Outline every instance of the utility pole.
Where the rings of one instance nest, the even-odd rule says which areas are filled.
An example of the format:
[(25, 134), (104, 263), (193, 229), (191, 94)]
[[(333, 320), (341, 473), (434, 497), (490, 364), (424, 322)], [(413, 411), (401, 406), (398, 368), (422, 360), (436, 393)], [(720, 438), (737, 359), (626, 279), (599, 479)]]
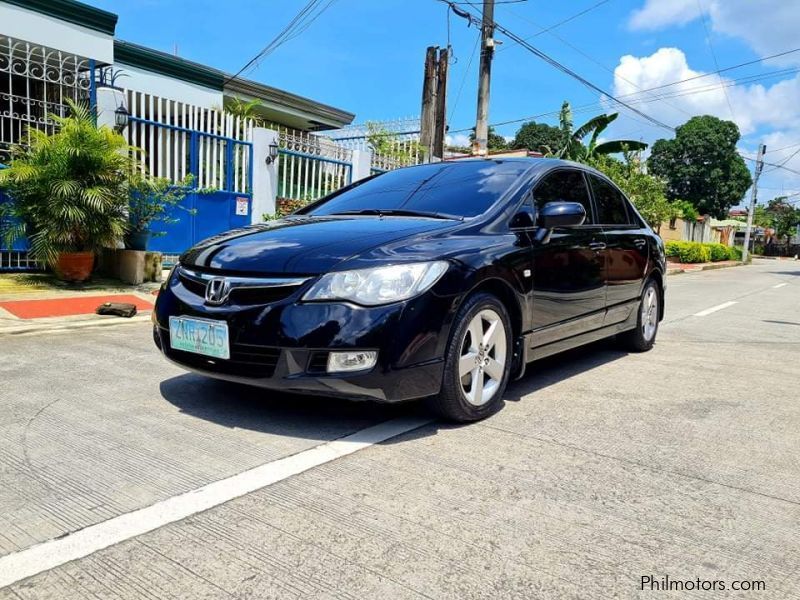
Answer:
[(437, 68), (436, 57), (437, 47), (429, 46), (426, 52), (422, 98), (422, 104), (420, 130), (420, 145), (424, 151), (426, 160), (429, 162), (433, 153), (436, 107), (435, 94), (437, 81), (436, 74)]
[(749, 208), (742, 255), (742, 260), (746, 261), (748, 257), (750, 240), (755, 208), (757, 199), (757, 186), (759, 178), (763, 169), (763, 157), (767, 147), (763, 144), (760, 144), (756, 161), (754, 177), (751, 194), (751, 200)]
[(475, 129), (475, 139), (472, 145), (472, 154), (481, 156), (488, 153), (488, 126), (491, 66), (494, 50), (494, 0), (483, 0), (483, 6), (481, 32), (481, 47), (478, 88), (476, 124)]
[(435, 111), (432, 155), (440, 159), (444, 159), (444, 154), (446, 130), (446, 106), (447, 86), (449, 62), (449, 48), (439, 50), (436, 84)]

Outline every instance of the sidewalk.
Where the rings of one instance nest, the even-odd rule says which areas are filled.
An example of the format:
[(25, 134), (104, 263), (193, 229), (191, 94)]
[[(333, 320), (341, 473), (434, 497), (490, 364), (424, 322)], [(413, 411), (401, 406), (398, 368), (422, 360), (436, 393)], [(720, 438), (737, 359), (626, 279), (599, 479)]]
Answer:
[[(42, 330), (65, 329), (116, 324), (126, 322), (148, 320), (160, 283), (150, 282), (135, 287), (116, 280), (97, 278), (82, 284), (69, 284), (56, 280), (52, 275), (38, 273), (0, 274), (0, 335), (33, 332)], [(124, 302), (136, 304), (138, 315), (130, 319), (95, 314), (95, 308), (105, 302)]]
[(740, 266), (744, 265), (744, 263), (740, 261), (723, 261), (703, 263), (682, 263), (667, 261), (667, 275), (673, 275), (683, 273), (716, 269)]

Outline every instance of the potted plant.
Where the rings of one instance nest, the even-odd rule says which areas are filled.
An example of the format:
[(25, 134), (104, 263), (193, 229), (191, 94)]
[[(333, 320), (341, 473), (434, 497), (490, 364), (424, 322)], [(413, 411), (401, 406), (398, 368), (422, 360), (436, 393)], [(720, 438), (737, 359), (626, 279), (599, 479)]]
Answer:
[(128, 230), (128, 187), (131, 174), (137, 172), (136, 149), (129, 146), (123, 136), (109, 128), (96, 126), (92, 112), (87, 107), (69, 101), (69, 115), (52, 117), (56, 124), (56, 133), (50, 134), (30, 128), (28, 145), (14, 147), (9, 167), (0, 171), (0, 184), (11, 198), (2, 207), (3, 239), (9, 245), (19, 239), (28, 238), (31, 256), (51, 267), (59, 278), (69, 281), (84, 281), (90, 277), (95, 262), (95, 252), (104, 246), (114, 246)]
[(177, 223), (179, 219), (174, 215), (179, 209), (191, 214), (195, 214), (195, 210), (184, 207), (181, 203), (189, 192), (198, 190), (193, 190), (193, 178), (190, 174), (182, 182), (174, 183), (165, 178), (148, 178), (137, 172), (131, 178), (129, 183), (128, 232), (125, 238), (125, 249), (145, 251), (151, 238), (166, 235), (164, 231), (153, 230), (153, 226), (158, 223), (167, 224)]

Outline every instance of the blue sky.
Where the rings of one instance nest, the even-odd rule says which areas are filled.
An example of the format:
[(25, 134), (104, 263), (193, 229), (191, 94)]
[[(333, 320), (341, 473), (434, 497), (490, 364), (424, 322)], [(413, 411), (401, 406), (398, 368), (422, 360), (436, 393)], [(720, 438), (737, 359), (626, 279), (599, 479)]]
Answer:
[[(800, 46), (800, 4), (784, 0), (607, 0), (583, 15), (549, 32), (534, 37), (530, 42), (609, 92), (622, 95), (705, 73)], [(426, 45), (448, 43), (447, 6), (435, 0), (337, 0), (306, 31), (271, 54), (247, 77), (355, 112), (358, 122), (416, 116), (419, 112), (422, 64)], [(147, 0), (135, 2), (88, 0), (91, 4), (120, 14), (117, 37), (166, 51), (177, 50), (182, 57), (235, 72), (289, 22), (307, 0)], [(800, 147), (781, 148), (800, 143), (800, 52), (725, 73), (723, 82), (714, 75), (667, 89), (683, 95), (637, 104), (639, 109), (675, 127), (694, 114), (707, 113), (737, 121), (744, 134), (740, 148), (754, 155), (759, 139), (767, 142), (770, 162), (780, 163)], [(575, 107), (590, 105), (575, 117), (576, 122), (607, 110), (598, 95), (507, 40), (497, 52), (493, 66), (490, 122), (497, 123), (557, 111), (565, 98)], [(478, 30), (451, 14), (449, 38), (457, 59), (451, 67), (448, 99), (451, 131), (474, 125)], [(525, 38), (597, 4), (599, 0), (498, 2), (495, 20)], [(623, 110), (608, 136), (641, 139), (647, 142), (672, 135)], [(779, 170), (764, 173), (762, 199), (800, 190), (800, 176)], [(778, 69), (784, 72), (765, 79), (720, 88), (738, 78), (765, 75)], [(500, 134), (514, 136), (518, 123), (497, 127)], [(785, 164), (800, 172), (800, 152)], [(537, 120), (556, 123), (555, 115)]]

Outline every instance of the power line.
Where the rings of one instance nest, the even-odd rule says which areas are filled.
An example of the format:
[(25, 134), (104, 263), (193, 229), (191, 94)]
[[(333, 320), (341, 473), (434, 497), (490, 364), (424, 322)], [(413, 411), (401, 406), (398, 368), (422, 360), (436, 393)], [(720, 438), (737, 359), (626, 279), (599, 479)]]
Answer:
[(455, 113), (456, 108), (458, 104), (471, 66), (474, 60), (478, 46), (480, 42), (480, 37), (476, 36), (476, 40), (469, 60), (463, 74), (453, 105), (450, 110), (450, 117), (448, 120), (448, 124)]
[[(653, 124), (657, 126), (670, 131), (674, 131), (674, 128), (643, 112), (633, 107), (609, 93), (568, 67), (540, 50), (495, 20), (493, 20), (493, 27), (522, 46), (536, 56), (540, 58), (555, 68), (575, 79), (588, 88), (610, 99)], [(482, 20), (467, 11), (461, 11), (468, 14), (471, 22), (480, 23)], [(451, 0), (440, 0), (452, 5)], [(470, 4), (474, 8), (475, 4)]]
[[(645, 104), (664, 99), (668, 99), (708, 92), (718, 88), (718, 84), (708, 84), (670, 93), (640, 98), (634, 98), (649, 92), (696, 79), (698, 77), (693, 77), (667, 84), (645, 89), (632, 93), (619, 96), (619, 98), (629, 99), (629, 104)], [(775, 71), (743, 77), (729, 81), (725, 86), (732, 87), (746, 83), (752, 83), (773, 77), (800, 72), (799, 67)], [(522, 117), (491, 124), (495, 127), (559, 115), (559, 110)], [(573, 115), (604, 107), (599, 101), (573, 108)], [(459, 132), (470, 130), (466, 128), (455, 131)]]
[[(529, 22), (541, 30), (533, 37), (547, 33), (591, 62), (612, 75), (621, 79), (641, 92), (641, 88), (633, 82), (619, 74), (605, 65), (564, 38), (554, 31), (555, 26), (545, 28), (526, 16), (512, 11), (508, 11), (519, 18)], [(691, 114), (677, 106), (665, 101), (665, 104), (687, 115)], [(595, 5), (592, 8), (599, 6), (602, 2)]]
[(652, 91), (656, 90), (707, 77), (732, 70), (759, 63), (776, 58), (782, 57), (793, 53), (800, 52), (800, 47), (788, 50), (768, 56), (734, 65), (714, 71), (694, 76), (688, 78), (657, 86), (650, 88), (645, 91)]
[(724, 94), (731, 116), (734, 121), (736, 120), (735, 114), (726, 88), (723, 84), (723, 80), (721, 74), (719, 74), (719, 65), (717, 59), (716, 53), (713, 46), (707, 25), (705, 12), (699, 0), (696, 0), (706, 40), (708, 46), (716, 69), (720, 84)]
[(797, 143), (779, 148), (772, 150), (767, 151), (767, 153), (772, 152), (777, 152), (795, 147), (800, 146), (800, 143)]
[(225, 79), (223, 85), (230, 83), (255, 65), (263, 58), (275, 51), (280, 46), (304, 32), (335, 0), (330, 0), (315, 13), (315, 9), (319, 8), (324, 0), (310, 0), (279, 33), (257, 54), (252, 58), (238, 71), (233, 75)]
[[(576, 19), (593, 10), (609, 2), (611, 0), (600, 0), (600, 1), (581, 11), (551, 25), (546, 28), (541, 28), (541, 30), (535, 34), (524, 39), (528, 41), (545, 33), (547, 33), (571, 21)], [(507, 50), (513, 46), (509, 46), (498, 51)], [(466, 2), (467, 4), (471, 4), (470, 2)]]
[(790, 160), (800, 153), (800, 148), (799, 148), (795, 151), (785, 159), (779, 163), (779, 166), (774, 167), (768, 171), (766, 172), (770, 172), (773, 171), (778, 168), (784, 167)]

